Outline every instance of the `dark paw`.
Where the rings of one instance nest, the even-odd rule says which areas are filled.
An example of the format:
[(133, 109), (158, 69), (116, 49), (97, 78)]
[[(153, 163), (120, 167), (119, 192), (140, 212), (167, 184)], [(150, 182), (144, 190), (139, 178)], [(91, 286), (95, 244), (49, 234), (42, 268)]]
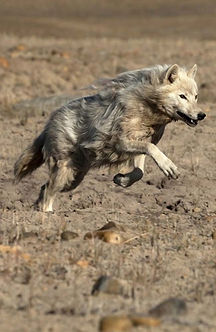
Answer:
[(125, 188), (131, 185), (130, 180), (130, 178), (126, 175), (119, 173), (115, 175), (113, 179), (114, 183)]
[(119, 174), (115, 175), (113, 179), (114, 183), (125, 188), (130, 186), (134, 183), (140, 180), (143, 176), (143, 172), (142, 170), (138, 168), (134, 168), (133, 171), (130, 172), (126, 174), (117, 173)]

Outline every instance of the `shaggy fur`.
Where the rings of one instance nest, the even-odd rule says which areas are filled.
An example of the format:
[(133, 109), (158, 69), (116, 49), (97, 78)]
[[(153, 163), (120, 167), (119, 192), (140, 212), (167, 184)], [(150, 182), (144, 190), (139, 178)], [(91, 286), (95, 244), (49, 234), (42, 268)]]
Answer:
[(189, 71), (176, 65), (169, 66), (165, 65), (160, 66), (123, 73), (113, 79), (98, 82), (98, 92), (92, 95), (73, 100), (65, 106), (55, 111), (51, 116), (44, 130), (22, 154), (15, 164), (14, 172), (17, 182), (33, 171), (43, 163), (47, 162), (49, 169), (49, 181), (41, 187), (38, 203), (44, 211), (52, 211), (53, 201), (57, 192), (72, 190), (78, 186), (90, 168), (104, 166), (119, 166), (132, 161), (135, 169), (126, 175), (118, 174), (114, 177), (114, 182), (124, 187), (129, 186), (143, 176), (145, 155), (150, 155), (166, 176), (176, 178), (179, 173), (176, 166), (158, 149), (156, 145), (162, 136), (166, 125), (172, 121), (181, 120), (191, 126), (195, 126), (197, 122), (205, 117), (197, 105), (197, 86), (194, 79), (196, 72), (196, 65)]

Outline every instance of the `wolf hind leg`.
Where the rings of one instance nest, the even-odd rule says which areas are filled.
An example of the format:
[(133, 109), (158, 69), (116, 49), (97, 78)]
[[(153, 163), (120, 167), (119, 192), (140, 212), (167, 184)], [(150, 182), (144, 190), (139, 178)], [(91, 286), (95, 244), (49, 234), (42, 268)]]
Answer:
[(114, 183), (125, 188), (130, 186), (134, 183), (140, 180), (143, 176), (144, 172), (145, 158), (146, 156), (143, 154), (134, 157), (134, 168), (132, 171), (125, 174), (119, 173), (115, 175), (113, 179)]
[(64, 192), (75, 189), (81, 182), (87, 172), (87, 169), (83, 170), (79, 170), (75, 169), (70, 165), (70, 161), (59, 161), (53, 165), (50, 169), (50, 174), (49, 181), (41, 187), (39, 197), (36, 203), (42, 211), (47, 212), (53, 212), (53, 204), (55, 197), (58, 192)]

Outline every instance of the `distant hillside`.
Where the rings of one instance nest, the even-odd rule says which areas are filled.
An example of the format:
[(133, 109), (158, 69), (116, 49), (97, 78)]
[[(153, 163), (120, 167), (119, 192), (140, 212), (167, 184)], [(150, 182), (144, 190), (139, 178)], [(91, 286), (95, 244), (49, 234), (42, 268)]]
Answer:
[(14, 34), (19, 36), (34, 35), (42, 37), (56, 37), (77, 38), (100, 37), (134, 38), (147, 37), (169, 37), (174, 34), (178, 37), (201, 39), (215, 39), (216, 23), (215, 17), (216, 11), (216, 5), (214, 0), (180, 0), (156, 0), (152, 1), (146, 0), (60, 0), (39, 0), (35, 1), (31, 0), (1, 0), (0, 9), (0, 33)]

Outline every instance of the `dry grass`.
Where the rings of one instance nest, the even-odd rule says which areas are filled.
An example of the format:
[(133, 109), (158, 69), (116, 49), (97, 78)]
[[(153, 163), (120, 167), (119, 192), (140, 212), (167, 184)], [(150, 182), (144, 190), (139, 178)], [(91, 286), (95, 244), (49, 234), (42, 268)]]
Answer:
[[(214, 83), (216, 75), (215, 62), (215, 41), (207, 41), (208, 36), (214, 35), (215, 29), (211, 29), (213, 9), (211, 1), (196, 7), (193, 2), (184, 1), (168, 12), (170, 1), (157, 1), (152, 8), (147, 1), (136, 2), (137, 7), (130, 7), (133, 2), (127, 1), (127, 6), (120, 6), (114, 10), (115, 1), (106, 2), (104, 25), (98, 17), (102, 14), (102, 6), (95, 0), (89, 10), (97, 8), (96, 17), (82, 22), (86, 7), (81, 8), (82, 2), (73, 2), (77, 7), (75, 14), (80, 16), (70, 25), (66, 16), (67, 8), (72, 2), (68, 0), (59, 12), (59, 18), (51, 20), (44, 39), (30, 36), (33, 32), (40, 35), (48, 21), (35, 13), (35, 19), (30, 18), (35, 7), (29, 6), (29, 1), (25, 1), (27, 8), (21, 24), (18, 33), (23, 36), (27, 33), (29, 37), (18, 37), (10, 35), (2, 35), (0, 49), (0, 119), (1, 144), (0, 167), (0, 285), (1, 331), (96, 331), (103, 316), (142, 314), (167, 297), (176, 296), (184, 299), (188, 307), (187, 314), (175, 320), (164, 320), (160, 327), (151, 328), (155, 331), (212, 331), (216, 330), (215, 309), (215, 233), (216, 227), (215, 204), (215, 174), (214, 165), (216, 161), (214, 113), (216, 98)], [(148, 160), (144, 179), (126, 190), (113, 185), (111, 175), (105, 170), (91, 172), (74, 194), (59, 194), (54, 214), (45, 214), (33, 210), (32, 205), (37, 196), (40, 187), (46, 180), (46, 168), (43, 167), (17, 186), (13, 185), (13, 165), (19, 153), (42, 128), (51, 111), (72, 96), (79, 96), (89, 91), (80, 89), (87, 86), (99, 78), (114, 76), (124, 70), (150, 66), (157, 63), (176, 63), (189, 66), (198, 63), (199, 98), (208, 115), (206, 120), (198, 127), (191, 129), (180, 123), (170, 125), (160, 145), (161, 149), (178, 165), (182, 176), (176, 181), (165, 179), (152, 161)], [(99, 239), (84, 240), (84, 235), (101, 227), (108, 222), (115, 222), (131, 234), (130, 240), (117, 245), (104, 242)], [(96, 297), (91, 295), (92, 287), (100, 275), (107, 275), (123, 280), (130, 290), (126, 295), (103, 294)], [(14, 7), (15, 2), (10, 1), (11, 10), (8, 3), (1, 10), (1, 31), (14, 31), (13, 15), (17, 15), (17, 22), (21, 22), (22, 7)], [(43, 1), (43, 17), (55, 9)], [(79, 235), (68, 240), (62, 238), (62, 233), (67, 231)], [(76, 39), (50, 38), (53, 30), (55, 37), (71, 35), (72, 29)], [(144, 38), (117, 39), (112, 36), (126, 36), (148, 36)], [(76, 38), (85, 35), (90, 29), (95, 38)], [(142, 12), (144, 4), (146, 18), (137, 14)], [(192, 17), (191, 13), (199, 14), (202, 10), (203, 16)], [(200, 22), (208, 22), (207, 26), (200, 28)], [(169, 23), (179, 22), (172, 30)], [(113, 11), (122, 17), (112, 18)], [(161, 18), (154, 16), (160, 8)], [(141, 331), (140, 327), (133, 327), (132, 331)], [(135, 14), (126, 17), (129, 9)], [(102, 34), (103, 38), (97, 39), (98, 34)], [(61, 98), (46, 98), (53, 95)], [(157, 39), (165, 34), (166, 38)], [(145, 233), (144, 237), (135, 237)], [(181, 14), (176, 22), (180, 10)]]

